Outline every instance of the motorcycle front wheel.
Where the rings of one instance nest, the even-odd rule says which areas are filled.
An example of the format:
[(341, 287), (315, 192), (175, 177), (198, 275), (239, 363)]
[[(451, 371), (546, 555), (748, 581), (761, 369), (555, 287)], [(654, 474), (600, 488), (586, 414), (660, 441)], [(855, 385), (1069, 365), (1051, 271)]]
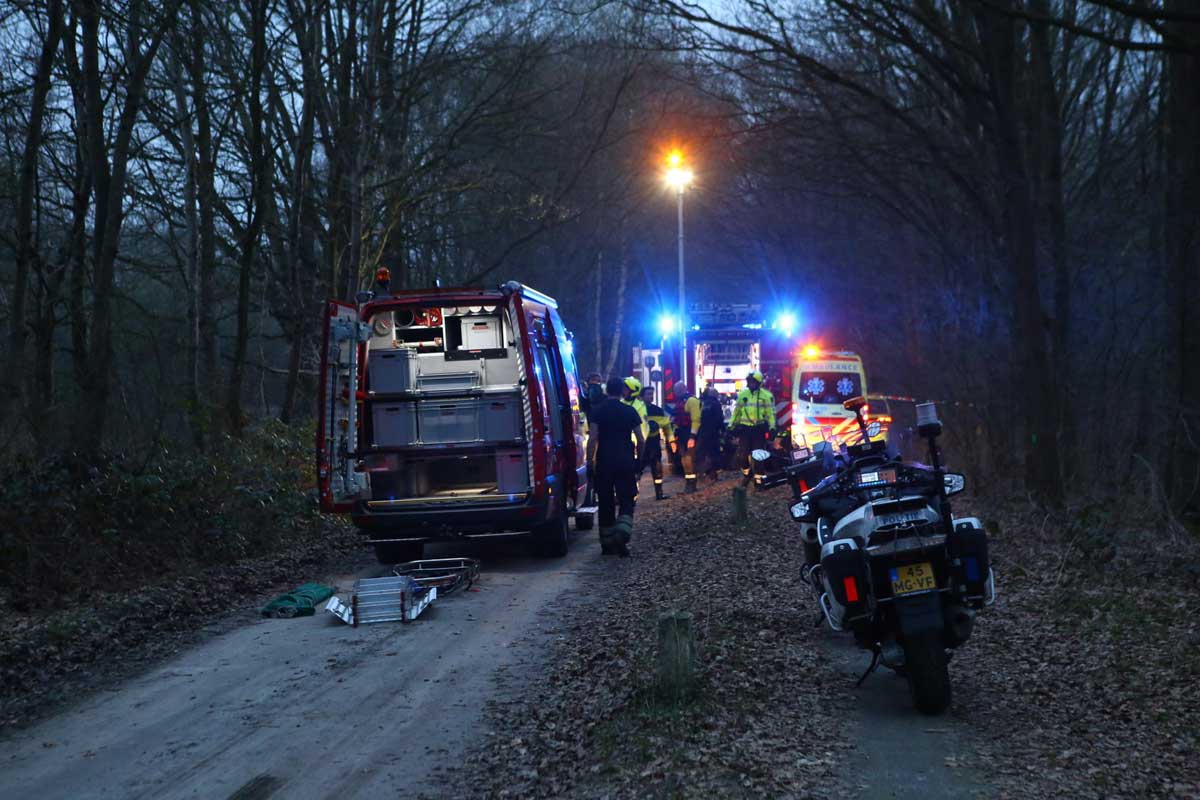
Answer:
[(905, 637), (903, 645), (905, 656), (905, 674), (908, 681), (914, 704), (919, 712), (931, 715), (940, 714), (949, 707), (951, 700), (951, 688), (946, 655), (939, 631)]

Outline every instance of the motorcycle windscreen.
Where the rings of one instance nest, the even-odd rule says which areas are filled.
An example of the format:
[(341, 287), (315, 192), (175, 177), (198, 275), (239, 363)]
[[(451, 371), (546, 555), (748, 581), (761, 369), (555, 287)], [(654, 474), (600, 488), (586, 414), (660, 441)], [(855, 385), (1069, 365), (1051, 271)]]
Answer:
[(333, 330), (338, 322), (357, 323), (359, 316), (355, 306), (331, 299), (326, 305), (323, 323), (318, 401), (318, 419), (316, 445), (316, 472), (321, 509), (326, 512), (347, 513), (351, 511), (356, 494), (351, 494), (344, 478), (346, 471), (346, 453), (357, 449), (357, 442), (351, 442), (348, 437), (357, 436), (357, 429), (351, 430), (351, 404), (357, 396), (349, 384), (352, 341), (348, 337), (339, 341)]

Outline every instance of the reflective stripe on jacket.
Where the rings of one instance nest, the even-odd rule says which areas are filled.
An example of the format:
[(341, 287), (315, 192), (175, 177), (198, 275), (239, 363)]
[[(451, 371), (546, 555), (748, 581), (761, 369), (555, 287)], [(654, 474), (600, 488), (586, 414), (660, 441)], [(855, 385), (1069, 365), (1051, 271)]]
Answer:
[(646, 405), (647, 411), (646, 418), (649, 428), (649, 436), (652, 438), (660, 436), (662, 431), (665, 431), (667, 440), (671, 439), (672, 431), (672, 425), (670, 419), (664, 410), (660, 407), (652, 403)]
[(732, 417), (729, 423), (730, 427), (765, 425), (769, 428), (775, 428), (774, 399), (772, 393), (765, 389), (751, 390), (747, 388), (742, 390), (737, 397)]
[(637, 412), (642, 421), (641, 427), (644, 439), (649, 437), (649, 426), (647, 420), (647, 408), (645, 403), (640, 398), (636, 398), (631, 401), (627, 400), (622, 400), (622, 402), (633, 407)]

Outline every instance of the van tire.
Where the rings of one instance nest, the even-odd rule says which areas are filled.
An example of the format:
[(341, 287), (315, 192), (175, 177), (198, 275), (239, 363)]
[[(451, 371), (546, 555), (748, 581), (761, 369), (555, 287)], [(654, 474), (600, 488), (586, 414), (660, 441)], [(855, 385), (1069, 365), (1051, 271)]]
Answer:
[(423, 557), (424, 543), (419, 542), (383, 543), (377, 543), (373, 544), (378, 563), (388, 565), (418, 560)]
[(554, 518), (540, 526), (533, 531), (533, 537), (534, 549), (539, 556), (546, 558), (561, 558), (567, 556), (569, 541), (568, 517), (565, 513), (561, 513)]

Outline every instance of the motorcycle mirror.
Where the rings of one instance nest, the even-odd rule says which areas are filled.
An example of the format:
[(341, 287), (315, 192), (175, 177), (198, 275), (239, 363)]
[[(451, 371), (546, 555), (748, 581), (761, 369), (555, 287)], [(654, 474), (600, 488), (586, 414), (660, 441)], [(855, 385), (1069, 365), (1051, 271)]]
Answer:
[(764, 462), (770, 459), (771, 455), (769, 451), (762, 449), (756, 449), (752, 451), (751, 456), (752, 460), (759, 462)]
[(944, 473), (944, 482), (945, 494), (948, 496), (960, 493), (965, 490), (965, 475), (958, 473)]
[(847, 399), (843, 404), (845, 409), (851, 411), (855, 411), (867, 405), (867, 399), (861, 395)]

